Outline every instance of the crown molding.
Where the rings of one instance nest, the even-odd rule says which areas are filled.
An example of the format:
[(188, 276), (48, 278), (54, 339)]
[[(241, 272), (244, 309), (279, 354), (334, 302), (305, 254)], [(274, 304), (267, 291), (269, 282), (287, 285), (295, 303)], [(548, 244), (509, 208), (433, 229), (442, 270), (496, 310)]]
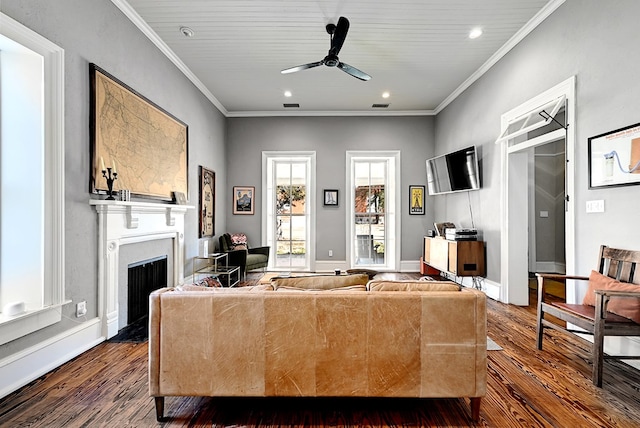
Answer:
[(233, 111), (226, 114), (227, 117), (235, 118), (244, 117), (309, 117), (354, 116), (352, 117), (361, 116), (375, 117), (390, 116), (435, 116), (434, 110), (409, 110), (387, 111), (357, 111), (352, 111)]
[(158, 48), (203, 94), (223, 115), (227, 116), (228, 112), (222, 104), (207, 88), (173, 51), (141, 17), (129, 4), (126, 0), (111, 0), (114, 5), (119, 8), (131, 22), (150, 39)]
[(477, 70), (436, 107), (434, 114), (438, 114), (459, 96), (476, 81), (486, 73), (500, 60), (526, 37), (567, 0), (553, 0), (548, 3), (512, 37)]

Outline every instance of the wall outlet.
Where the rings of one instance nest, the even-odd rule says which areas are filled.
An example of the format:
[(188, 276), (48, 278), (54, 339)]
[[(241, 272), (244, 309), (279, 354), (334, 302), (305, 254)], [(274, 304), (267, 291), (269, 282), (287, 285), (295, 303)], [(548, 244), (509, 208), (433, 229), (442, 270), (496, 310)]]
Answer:
[(333, 251), (331, 250), (328, 251), (328, 256), (331, 257), (333, 256)]
[(85, 315), (86, 315), (87, 311), (86, 305), (86, 301), (80, 301), (82, 302), (78, 302), (76, 306), (76, 317), (81, 317)]

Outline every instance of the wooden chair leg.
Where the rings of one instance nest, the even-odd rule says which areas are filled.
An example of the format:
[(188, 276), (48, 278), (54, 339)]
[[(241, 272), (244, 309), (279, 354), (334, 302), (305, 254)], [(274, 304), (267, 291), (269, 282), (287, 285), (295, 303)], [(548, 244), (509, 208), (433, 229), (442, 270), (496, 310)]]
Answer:
[(604, 325), (606, 313), (606, 306), (601, 294), (596, 293), (595, 317), (594, 332), (593, 336), (594, 340), (592, 351), (593, 355), (592, 357), (593, 363), (592, 380), (594, 385), (598, 387), (602, 387), (604, 352)]
[(537, 338), (537, 349), (542, 350), (543, 335), (544, 331), (543, 322), (543, 310), (542, 306), (544, 294), (544, 279), (539, 276), (538, 279), (538, 292), (537, 315), (537, 332), (536, 330)]
[(481, 397), (471, 397), (470, 400), (472, 419), (475, 423), (479, 421), (480, 413), (481, 401)]
[(543, 347), (543, 340), (544, 328), (542, 323), (543, 317), (543, 315), (541, 311), (541, 308), (538, 309), (537, 320), (537, 328), (536, 332), (537, 342), (537, 349), (542, 351)]
[(164, 415), (164, 402), (165, 398), (163, 397), (154, 397), (155, 400), (156, 418), (158, 422), (162, 421), (164, 418), (163, 413)]

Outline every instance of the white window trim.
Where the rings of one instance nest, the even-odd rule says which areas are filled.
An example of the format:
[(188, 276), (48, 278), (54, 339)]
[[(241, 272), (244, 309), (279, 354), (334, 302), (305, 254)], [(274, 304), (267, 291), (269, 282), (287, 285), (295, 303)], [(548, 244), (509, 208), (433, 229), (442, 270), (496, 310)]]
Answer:
[(38, 330), (61, 320), (61, 307), (65, 302), (65, 235), (64, 231), (65, 221), (64, 211), (65, 203), (64, 182), (65, 178), (64, 145), (64, 50), (58, 46), (4, 14), (0, 13), (0, 33), (42, 56), (44, 61), (44, 187), (44, 225), (44, 266), (45, 280), (43, 286), (44, 308), (30, 311), (8, 319), (3, 316), (0, 320), (0, 345)]
[(401, 259), (401, 220), (402, 216), (401, 203), (401, 151), (346, 151), (346, 163), (348, 170), (346, 176), (347, 202), (349, 206), (347, 210), (346, 229), (346, 253), (348, 258), (347, 265), (352, 266), (355, 259), (355, 250), (352, 244), (353, 238), (355, 234), (355, 216), (353, 200), (355, 199), (355, 189), (353, 173), (353, 162), (365, 160), (378, 161), (383, 160), (392, 160), (390, 164), (393, 168), (389, 168), (389, 177), (393, 176), (394, 184), (390, 189), (395, 193), (392, 198), (385, 197), (385, 208), (389, 213), (393, 213), (394, 219), (385, 224), (389, 226), (387, 230), (391, 235), (386, 238), (386, 242), (393, 241), (394, 245), (388, 247), (392, 250), (384, 270), (396, 271), (400, 269)]
[[(308, 179), (306, 208), (308, 215), (306, 216), (307, 236), (308, 245), (307, 252), (308, 267), (310, 271), (315, 271), (316, 224), (316, 153), (315, 151), (262, 151), (262, 211), (265, 215), (262, 218), (262, 245), (268, 245), (269, 231), (273, 229), (269, 226), (268, 221), (274, 218), (273, 207), (270, 203), (273, 190), (273, 182), (268, 179), (268, 171), (275, 161), (303, 161), (308, 162), (309, 174)], [(269, 268), (274, 270), (276, 246), (271, 244), (269, 260)]]
[[(496, 144), (513, 139), (514, 138), (540, 128), (549, 124), (564, 105), (565, 105), (566, 95), (563, 94), (555, 100), (547, 101), (542, 105), (531, 108), (527, 107), (528, 110), (515, 116), (509, 116), (506, 120), (506, 125), (500, 137), (496, 140)], [(528, 124), (531, 117), (536, 117), (544, 110), (547, 114), (547, 118), (529, 125)], [(509, 133), (509, 126), (524, 118), (526, 118), (521, 127), (513, 132)], [(551, 111), (546, 111), (548, 109)]]

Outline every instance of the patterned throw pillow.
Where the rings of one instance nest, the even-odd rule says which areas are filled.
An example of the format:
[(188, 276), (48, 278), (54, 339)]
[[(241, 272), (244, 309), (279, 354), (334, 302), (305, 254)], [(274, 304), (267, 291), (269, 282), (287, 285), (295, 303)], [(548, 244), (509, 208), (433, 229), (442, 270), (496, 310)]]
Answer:
[(245, 234), (243, 233), (233, 233), (235, 234), (230, 234), (231, 242), (231, 249), (234, 250), (240, 250), (242, 249), (247, 250), (248, 246), (247, 245), (247, 238)]
[(194, 283), (194, 285), (204, 287), (222, 287), (222, 285), (216, 276), (211, 276), (198, 280), (200, 281)]

